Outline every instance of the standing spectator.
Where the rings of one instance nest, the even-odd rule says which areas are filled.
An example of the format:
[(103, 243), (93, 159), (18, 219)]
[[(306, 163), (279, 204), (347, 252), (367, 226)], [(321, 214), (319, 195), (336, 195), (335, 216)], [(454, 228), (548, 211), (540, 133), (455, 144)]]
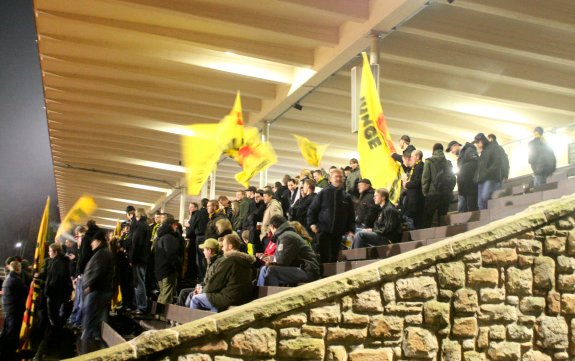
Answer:
[(232, 214), (231, 205), (229, 200), (225, 195), (224, 197), (223, 195), (218, 197), (218, 200), (219, 208), (222, 212), (228, 219), (232, 219)]
[(329, 184), (328, 180), (324, 177), (323, 172), (319, 169), (313, 171), (313, 179), (314, 179), (316, 183), (316, 187), (321, 189), (319, 190), (321, 190), (327, 187)]
[(359, 197), (359, 201), (356, 207), (355, 215), (356, 213), (355, 223), (356, 227), (361, 229), (368, 228), (372, 228), (379, 212), (379, 207), (374, 202), (374, 191), (370, 180), (366, 178), (363, 179), (358, 182)]
[(290, 211), (290, 216), (291, 220), (300, 222), (304, 226), (308, 232), (311, 232), (308, 222), (307, 218), (308, 210), (312, 202), (317, 194), (314, 192), (315, 188), (315, 183), (312, 179), (307, 179), (303, 181), (302, 192), (302, 196), (295, 202)]
[(422, 191), (425, 198), (423, 221), (423, 228), (431, 227), (435, 214), (437, 214), (437, 224), (440, 224), (442, 216), (446, 215), (449, 207), (456, 181), (451, 162), (445, 158), (442, 144), (436, 143), (433, 147), (433, 156), (425, 160), (422, 178)]
[(117, 277), (121, 292), (122, 298), (122, 305), (120, 309), (127, 311), (133, 310), (135, 297), (133, 282), (133, 270), (130, 264), (128, 253), (127, 234), (129, 227), (129, 223), (124, 222), (122, 226), (124, 230), (117, 244), (117, 252), (115, 255), (115, 262)]
[(501, 161), (501, 181), (505, 181), (509, 178), (510, 166), (509, 160), (508, 156), (502, 146), (497, 142), (497, 138), (495, 134), (490, 134), (488, 135), (488, 139), (494, 146), (495, 144)]
[(10, 268), (10, 272), (2, 284), (2, 309), (4, 316), (3, 330), (0, 336), (0, 359), (5, 360), (14, 360), (16, 352), (19, 346), (19, 338), (26, 302), (28, 290), (23, 281), (21, 276), (22, 270), (20, 262), (14, 260), (9, 263)]
[(192, 216), (190, 227), (192, 232), (194, 233), (196, 250), (195, 255), (196, 255), (197, 275), (199, 280), (202, 280), (204, 278), (206, 266), (205, 261), (200, 246), (206, 238), (205, 237), (206, 228), (209, 221), (209, 214), (207, 210), (207, 206), (209, 202), (209, 200), (205, 198), (201, 200), (201, 207), (195, 212), (193, 218)]
[(294, 179), (290, 179), (287, 184), (287, 190), (283, 193), (282, 198), (287, 200), (288, 205), (289, 203), (288, 209), (284, 213), (288, 213), (290, 208), (292, 207), (295, 202), (299, 190), (297, 186), (297, 181)]
[(181, 275), (182, 279), (187, 279), (193, 282), (197, 281), (198, 275), (196, 260), (196, 251), (197, 247), (196, 242), (196, 236), (194, 231), (191, 226), (193, 224), (193, 220), (199, 209), (199, 205), (195, 202), (190, 202), (188, 209), (190, 213), (190, 217), (187, 222), (187, 226), (185, 234), (186, 241), (185, 246), (184, 262), (183, 269), (185, 273)]
[(70, 299), (72, 289), (72, 285), (69, 270), (69, 259), (63, 253), (61, 245), (57, 243), (51, 243), (48, 249), (49, 261), (48, 261), (45, 284), (44, 293), (46, 297), (49, 321), (51, 330), (50, 335), (56, 337), (56, 342), (59, 342), (58, 334), (59, 336), (65, 321), (62, 318), (64, 306)]
[(68, 258), (69, 262), (69, 273), (71, 277), (74, 275), (76, 269), (78, 256), (78, 246), (76, 242), (76, 237), (74, 240), (68, 239), (65, 240), (65, 256)]
[(144, 209), (140, 208), (136, 211), (135, 220), (132, 225), (131, 238), (131, 243), (129, 251), (129, 260), (134, 272), (135, 292), (135, 297), (136, 307), (135, 314), (141, 315), (147, 311), (146, 272), (148, 262), (151, 249), (150, 240), (151, 234)]
[(347, 233), (351, 234), (354, 230), (355, 215), (351, 196), (345, 192), (343, 181), (343, 172), (337, 168), (332, 174), (331, 179), (331, 184), (319, 193), (317, 195), (311, 204), (308, 210), (308, 223), (312, 232), (316, 234), (321, 263), (335, 262), (337, 261), (342, 242), (342, 236)]
[(463, 148), (461, 144), (454, 140), (449, 143), (446, 152), (450, 152), (457, 157), (458, 173), (457, 179), (458, 193), (458, 213), (474, 211), (478, 209), (477, 203), (478, 195), (478, 188), (474, 179), (478, 164), (479, 158), (477, 151), (474, 145), (467, 142)]
[(408, 153), (406, 154), (411, 154), (417, 149), (412, 145), (410, 144), (411, 142), (410, 136), (406, 135), (402, 135), (402, 136), (399, 141), (399, 144), (400, 154), (396, 153), (394, 153), (391, 155), (393, 159), (397, 162), (401, 163), (402, 168), (403, 168), (405, 173), (409, 172), (408, 166), (402, 160), (402, 155)]
[(261, 227), (261, 223), (263, 219), (263, 215), (265, 210), (265, 204), (263, 201), (263, 190), (259, 190), (251, 189), (253, 187), (250, 187), (250, 191), (254, 196), (250, 202), (248, 214), (244, 225), (249, 232), (249, 240), (252, 245), (253, 252), (262, 252), (264, 248), (262, 243), (260, 240)]
[(408, 229), (419, 229), (423, 227), (423, 218), (424, 202), (425, 198), (422, 191), (422, 179), (424, 167), (422, 160), (423, 154), (421, 150), (415, 150), (411, 155), (409, 163), (410, 171), (407, 176), (406, 181), (404, 184), (405, 192), (405, 198), (403, 203), (402, 212), (404, 220), (407, 225)]
[(91, 238), (90, 244), (93, 254), (85, 269), (83, 283), (84, 303), (82, 321), (82, 334), (81, 339), (85, 344), (91, 341), (96, 341), (100, 339), (101, 323), (106, 320), (108, 304), (113, 294), (114, 259), (108, 247), (105, 232), (100, 231)]
[(273, 198), (273, 193), (270, 191), (265, 191), (263, 194), (263, 200), (265, 204), (265, 210), (263, 216), (261, 228), (260, 239), (264, 242), (264, 238), (268, 236), (269, 227), (269, 223), (271, 219), (274, 215), (283, 215), (283, 210), (281, 205), (279, 201)]
[(248, 214), (249, 210), (250, 199), (246, 197), (246, 191), (242, 190), (238, 190), (236, 193), (236, 200), (238, 203), (238, 207), (239, 211), (234, 223), (237, 225), (236, 231), (240, 231), (240, 232), (244, 230), (244, 224)]
[(270, 230), (274, 237), (277, 243), (275, 254), (275, 262), (268, 262), (262, 268), (258, 282), (258, 286), (278, 286), (281, 284), (295, 284), (316, 281), (320, 276), (320, 267), (316, 256), (310, 246), (301, 236), (296, 233), (294, 229), (282, 215), (274, 215), (270, 221)]
[(528, 161), (531, 166), (533, 173), (533, 186), (537, 187), (547, 183), (547, 179), (556, 169), (556, 158), (552, 148), (547, 143), (543, 137), (544, 132), (542, 127), (536, 127), (534, 130), (534, 139), (530, 141), (528, 147), (529, 151), (528, 156)]
[(361, 178), (359, 163), (356, 158), (351, 158), (349, 164), (351, 168), (350, 173), (347, 177), (345, 181), (345, 191), (354, 198), (357, 198), (359, 195), (358, 187), (358, 183)]
[(184, 240), (177, 232), (178, 224), (174, 218), (169, 217), (166, 221), (164, 221), (158, 230), (158, 239), (156, 247), (155, 264), (155, 277), (159, 283), (160, 293), (158, 297), (158, 303), (168, 304), (172, 303), (173, 298), (175, 295), (179, 270), (181, 269), (183, 261), (184, 244)]
[(222, 219), (228, 219), (226, 215), (224, 207), (219, 208), (218, 201), (214, 200), (210, 200), (207, 205), (207, 209), (209, 221), (206, 227), (205, 238), (216, 238), (217, 240), (218, 231), (216, 227), (216, 222)]
[(474, 139), (474, 143), (480, 153), (477, 170), (475, 176), (475, 181), (478, 185), (478, 207), (480, 210), (487, 209), (487, 203), (494, 191), (500, 189), (502, 176), (502, 163), (498, 149), (494, 144), (490, 143), (483, 133), (478, 133)]
[(365, 229), (355, 234), (352, 246), (352, 249), (384, 245), (390, 243), (395, 243), (401, 241), (402, 231), (401, 214), (393, 205), (389, 200), (389, 191), (384, 188), (380, 188), (375, 191), (374, 199), (375, 203), (379, 208), (379, 213), (373, 228)]

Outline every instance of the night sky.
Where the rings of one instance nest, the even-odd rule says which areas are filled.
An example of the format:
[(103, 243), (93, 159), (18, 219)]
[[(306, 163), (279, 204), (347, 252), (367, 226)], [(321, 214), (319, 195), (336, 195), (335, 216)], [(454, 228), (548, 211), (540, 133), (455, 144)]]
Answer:
[(18, 241), (24, 242), (26, 258), (32, 259), (38, 230), (46, 198), (49, 194), (53, 205), (51, 219), (56, 220), (56, 195), (46, 117), (45, 112), (40, 69), (37, 48), (32, 0), (0, 0), (0, 258), (2, 265), (6, 257), (23, 252), (14, 247)]

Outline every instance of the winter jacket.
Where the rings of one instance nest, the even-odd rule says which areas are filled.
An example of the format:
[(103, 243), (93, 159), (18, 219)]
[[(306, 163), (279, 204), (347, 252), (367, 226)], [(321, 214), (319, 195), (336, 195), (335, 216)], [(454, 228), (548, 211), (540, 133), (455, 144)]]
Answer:
[(535, 138), (529, 142), (528, 147), (528, 160), (534, 175), (549, 176), (554, 172), (556, 168), (556, 158), (554, 153), (551, 147), (547, 144), (543, 138)]
[(69, 270), (69, 260), (64, 254), (59, 254), (55, 257), (47, 260), (48, 261), (44, 292), (47, 298), (69, 299), (72, 291), (72, 285)]
[(93, 254), (90, 244), (93, 237), (100, 229), (99, 227), (94, 224), (89, 226), (86, 232), (83, 237), (79, 248), (78, 253), (76, 272), (75, 276), (79, 275), (83, 273), (87, 264), (91, 258)]
[(330, 233), (336, 235), (342, 235), (347, 232), (353, 232), (355, 228), (355, 215), (353, 203), (351, 197), (343, 188), (337, 188), (332, 185), (330, 185), (316, 195), (308, 210), (308, 226), (316, 225), (319, 232)]
[(479, 158), (477, 170), (475, 176), (475, 183), (482, 183), (488, 180), (498, 182), (502, 180), (502, 166), (501, 155), (496, 145), (491, 143), (487, 143), (481, 154)]
[(205, 274), (204, 279), (201, 283), (203, 287), (204, 287), (211, 278), (213, 275), (218, 263), (222, 261), (223, 259), (223, 254), (221, 253), (217, 253), (217, 254), (211, 257), (207, 265)]
[(415, 218), (422, 213), (424, 205), (424, 196), (422, 190), (422, 179), (424, 167), (424, 163), (420, 161), (414, 165), (409, 178), (405, 185), (405, 197), (402, 210), (403, 214), (411, 218)]
[[(403, 154), (401, 154), (393, 153), (391, 156), (395, 161), (400, 163), (405, 173), (407, 173), (410, 167), (405, 166), (403, 163)], [(409, 144), (403, 152), (407, 152), (412, 153), (416, 150), (415, 146)]]
[(97, 248), (95, 249), (92, 257), (86, 266), (83, 277), (82, 286), (83, 286), (84, 294), (95, 291), (108, 292), (112, 292), (113, 288), (114, 271), (114, 266), (115, 262), (114, 257), (106, 244), (102, 244)]
[(203, 291), (206, 295), (210, 303), (219, 311), (223, 311), (233, 305), (240, 305), (249, 302), (252, 297), (252, 266), (256, 259), (251, 255), (237, 251), (229, 251), (216, 266), (213, 274), (206, 284)]
[(242, 200), (238, 202), (238, 206), (239, 210), (237, 215), (236, 216), (234, 224), (234, 229), (239, 230), (237, 229), (242, 230), (247, 229), (244, 226), (246, 219), (249, 213), (250, 200), (247, 198), (243, 198)]
[(506, 153), (503, 147), (495, 140), (491, 144), (495, 145), (501, 162), (501, 176), (500, 180), (505, 180), (509, 178), (510, 166), (508, 155)]
[(326, 178), (322, 178), (317, 182), (316, 187), (319, 188), (323, 189), (327, 187), (329, 184), (328, 180)]
[(209, 221), (209, 215), (206, 208), (199, 208), (194, 214), (191, 220), (190, 227), (196, 236), (204, 236), (205, 234), (207, 225)]
[(176, 232), (172, 231), (172, 226), (164, 222), (159, 228), (157, 232), (157, 240), (154, 261), (155, 259), (155, 276), (158, 282), (172, 274), (180, 271), (183, 263), (184, 247), (184, 239)]
[(374, 194), (375, 192), (373, 188), (371, 188), (360, 194), (358, 203), (355, 210), (356, 217), (355, 219), (355, 223), (358, 228), (372, 228), (379, 211), (379, 207), (374, 203)]
[(360, 170), (359, 165), (356, 169), (351, 171), (349, 176), (346, 178), (345, 185), (345, 191), (349, 194), (354, 197), (356, 197), (359, 195), (358, 188), (358, 183), (361, 178)]
[(460, 150), (457, 161), (458, 169), (457, 183), (459, 195), (465, 196), (477, 191), (477, 185), (474, 180), (476, 171), (478, 166), (479, 158), (477, 151), (474, 145), (470, 143), (466, 143)]
[(218, 210), (210, 215), (209, 216), (209, 221), (207, 224), (205, 233), (205, 237), (206, 239), (210, 238), (214, 238), (217, 239), (218, 237), (218, 232), (216, 226), (217, 221), (221, 220), (222, 219), (227, 219), (227, 217), (225, 213), (221, 210)]
[(288, 222), (286, 222), (279, 227), (274, 234), (277, 244), (275, 255), (277, 265), (282, 266), (295, 267), (299, 267), (315, 279), (319, 279), (320, 275), (320, 266), (317, 257), (312, 249), (306, 241), (302, 237), (298, 235)]
[(274, 215), (284, 215), (283, 210), (281, 204), (278, 200), (272, 198), (266, 206), (263, 216), (262, 223), (260, 239), (266, 236), (269, 230), (269, 223), (271, 219)]
[(292, 221), (297, 221), (303, 225), (306, 229), (310, 227), (307, 221), (307, 213), (310, 206), (316, 195), (316, 193), (312, 193), (304, 197), (298, 199), (294, 204), (290, 210), (290, 217)]
[[(431, 157), (425, 160), (422, 177), (422, 191), (424, 196), (443, 194), (438, 188), (438, 172), (442, 169), (448, 170), (452, 169), (450, 161), (446, 159), (443, 150), (436, 150)], [(445, 178), (448, 182), (448, 186), (451, 191), (447, 192), (451, 194), (456, 182), (456, 177), (451, 170), (450, 174)]]
[(195, 234), (193, 229), (192, 228), (193, 218), (194, 220), (195, 216), (198, 212), (197, 210), (192, 213), (191, 213), (190, 217), (188, 221), (188, 226), (185, 231), (185, 238), (191, 240), (195, 239)]
[(2, 298), (3, 312), (5, 316), (9, 315), (19, 317), (23, 317), (28, 291), (28, 289), (24, 283), (21, 276), (12, 270), (5, 279), (2, 285)]
[(149, 226), (148, 226), (146, 217), (142, 216), (139, 220), (135, 220), (131, 232), (131, 241), (129, 251), (129, 258), (132, 265), (147, 265), (150, 254), (151, 242), (151, 231)]
[(388, 200), (381, 209), (377, 218), (374, 224), (373, 231), (383, 237), (389, 240), (393, 243), (401, 241), (402, 235), (402, 229), (401, 216), (398, 210)]

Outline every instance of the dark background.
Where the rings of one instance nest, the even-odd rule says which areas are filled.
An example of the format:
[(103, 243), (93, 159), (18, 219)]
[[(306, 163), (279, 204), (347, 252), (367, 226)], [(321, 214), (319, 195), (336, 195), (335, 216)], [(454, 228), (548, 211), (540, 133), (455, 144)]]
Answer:
[[(51, 197), (51, 215), (52, 227), (58, 218), (55, 185), (43, 95), (42, 82), (37, 48), (33, 6), (31, 0), (0, 0), (0, 258), (2, 265), (8, 256), (23, 253), (29, 259), (33, 258), (38, 230), (47, 196)], [(23, 243), (22, 249), (16, 249), (15, 244), (19, 241)]]

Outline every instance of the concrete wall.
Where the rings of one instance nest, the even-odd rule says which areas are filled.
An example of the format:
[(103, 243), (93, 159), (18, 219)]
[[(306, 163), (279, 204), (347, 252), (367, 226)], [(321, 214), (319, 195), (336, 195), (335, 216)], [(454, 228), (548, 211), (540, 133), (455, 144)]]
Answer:
[(138, 358), (153, 360), (204, 361), (261, 360), (394, 360), (466, 360), (575, 360), (575, 195), (538, 204), (517, 215), (420, 249), (355, 270), (274, 295), (208, 318), (166, 330), (145, 333), (128, 343), (77, 358), (95, 360), (128, 360)]

